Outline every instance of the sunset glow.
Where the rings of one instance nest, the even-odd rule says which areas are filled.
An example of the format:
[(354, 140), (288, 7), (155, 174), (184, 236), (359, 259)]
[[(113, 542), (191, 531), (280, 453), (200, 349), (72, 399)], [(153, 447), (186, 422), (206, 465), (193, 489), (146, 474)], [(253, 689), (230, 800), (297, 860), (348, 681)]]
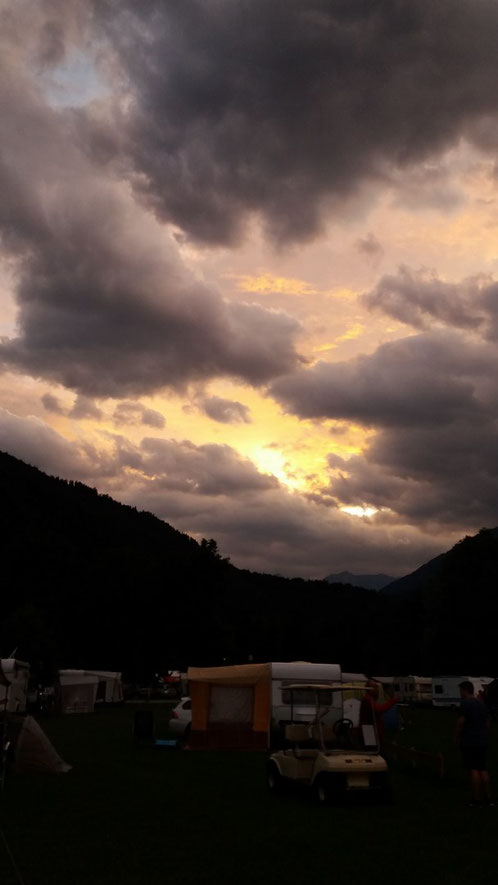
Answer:
[[(314, 578), (339, 570), (405, 573), (483, 525), (496, 525), (497, 480), (498, 190), (495, 152), (498, 91), (490, 87), (498, 73), (496, 47), (489, 38), (498, 23), (498, 6), (465, 3), (458, 18), (447, 1), (418, 5), (408, 22), (373, 3), (350, 17), (344, 4), (291, 3), (282, 21), (281, 3), (256, 4), (247, 16), (237, 3), (173, 4), (92, 4), (87, 0), (61, 4), (27, 1), (3, 8), (2, 86), (4, 134), (0, 147), (3, 202), (0, 277), (0, 448), (49, 472), (81, 481), (156, 515), (195, 537), (213, 537), (236, 565)], [(473, 33), (463, 64), (451, 63)], [(262, 37), (279, 31), (282, 45)]]

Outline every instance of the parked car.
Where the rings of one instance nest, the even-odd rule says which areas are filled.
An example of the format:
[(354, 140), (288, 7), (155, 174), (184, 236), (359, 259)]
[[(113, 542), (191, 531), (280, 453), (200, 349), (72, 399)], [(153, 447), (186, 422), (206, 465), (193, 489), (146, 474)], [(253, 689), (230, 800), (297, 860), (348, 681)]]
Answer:
[(192, 716), (191, 709), (191, 701), (190, 697), (183, 697), (173, 710), (171, 718), (169, 722), (169, 728), (172, 733), (180, 737), (188, 738), (190, 732)]

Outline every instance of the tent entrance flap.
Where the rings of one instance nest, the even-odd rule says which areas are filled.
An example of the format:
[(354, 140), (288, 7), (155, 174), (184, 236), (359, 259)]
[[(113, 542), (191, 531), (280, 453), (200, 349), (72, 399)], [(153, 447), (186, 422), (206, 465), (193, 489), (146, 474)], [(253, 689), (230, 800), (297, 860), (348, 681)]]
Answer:
[(254, 691), (252, 686), (232, 686), (216, 685), (211, 687), (210, 698), (209, 723), (238, 723), (248, 725), (252, 724)]
[(268, 664), (255, 665), (245, 665), (210, 668), (190, 668), (188, 674), (192, 704), (192, 728), (189, 743), (191, 747), (262, 749), (268, 747), (271, 709), (271, 670)]

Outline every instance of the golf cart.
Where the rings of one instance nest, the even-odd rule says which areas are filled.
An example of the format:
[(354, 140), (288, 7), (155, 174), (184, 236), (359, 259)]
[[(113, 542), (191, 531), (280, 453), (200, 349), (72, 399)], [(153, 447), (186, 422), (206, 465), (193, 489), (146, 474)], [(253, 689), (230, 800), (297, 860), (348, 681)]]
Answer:
[[(287, 687), (289, 691), (307, 689), (315, 693), (315, 715), (308, 724), (299, 723), (286, 726), (285, 733), (286, 742), (293, 746), (273, 753), (268, 760), (267, 771), (267, 784), (270, 791), (277, 792), (287, 783), (295, 783), (311, 787), (318, 802), (324, 804), (347, 794), (376, 794), (381, 801), (388, 801), (390, 792), (386, 762), (381, 755), (375, 722), (365, 725), (356, 724), (349, 718), (339, 719), (331, 726), (324, 723), (332, 705), (332, 692), (343, 692), (342, 696), (364, 695), (367, 690), (364, 686), (348, 684), (310, 684), (306, 686), (298, 684)], [(291, 696), (291, 717), (293, 720), (293, 705)]]

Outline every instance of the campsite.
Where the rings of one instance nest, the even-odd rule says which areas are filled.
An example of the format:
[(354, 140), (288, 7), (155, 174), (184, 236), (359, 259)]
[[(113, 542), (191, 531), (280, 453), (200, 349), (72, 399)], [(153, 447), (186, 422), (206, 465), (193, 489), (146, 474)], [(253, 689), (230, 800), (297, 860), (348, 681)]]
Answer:
[[(222, 751), (171, 751), (135, 746), (132, 735), (134, 712), (143, 708), (154, 712), (157, 734), (166, 738), (171, 703), (100, 708), (95, 714), (46, 718), (42, 726), (72, 771), (62, 776), (16, 777), (7, 783), (1, 808), (1, 822), (27, 885), (101, 885), (112, 882), (128, 885), (138, 882), (169, 883), (281, 883), (321, 882), (332, 877), (338, 882), (368, 882), (441, 883), (441, 870), (448, 885), (466, 882), (490, 883), (495, 880), (496, 809), (476, 810), (465, 806), (467, 782), (460, 768), (454, 737), (454, 713), (448, 710), (411, 710), (409, 726), (399, 739), (428, 750), (442, 749), (447, 762), (445, 779), (439, 783), (429, 772), (415, 772), (403, 764), (392, 767), (394, 802), (391, 806), (348, 805), (321, 809), (306, 795), (269, 796), (265, 783), (266, 753)], [(0, 851), (0, 880), (3, 885), (17, 885), (5, 853)], [(497, 759), (493, 751), (490, 770), (495, 772)], [(497, 742), (495, 724), (491, 746)]]
[[(18, 713), (9, 713), (6, 720), (28, 734), (20, 753), (14, 741), (13, 769), (8, 768), (0, 801), (0, 880), (3, 885), (49, 885), (103, 883), (242, 883), (319, 882), (330, 869), (336, 881), (389, 881), (401, 874), (404, 883), (440, 883), (442, 868), (449, 885), (466, 882), (491, 883), (497, 812), (496, 807), (468, 807), (468, 777), (462, 770), (455, 736), (456, 710), (415, 703), (398, 705), (400, 715), (383, 746), (390, 788), (387, 802), (376, 793), (353, 786), (323, 801), (296, 783), (276, 791), (269, 789), (268, 768), (283, 751), (269, 756), (275, 735), (270, 725), (276, 712), (286, 737), (293, 729), (313, 735), (305, 722), (314, 721), (310, 695), (324, 696), (324, 732), (335, 733), (335, 725), (342, 725), (345, 708), (353, 717), (352, 695), (368, 691), (363, 674), (343, 673), (338, 665), (296, 662), (189, 669), (187, 676), (192, 705), (192, 729), (183, 741), (169, 729), (175, 701), (142, 700), (87, 706), (89, 684), (96, 695), (95, 672), (60, 671), (63, 703), (35, 718)], [(491, 721), (490, 764), (492, 779), (498, 760), (496, 748), (497, 722)], [(107, 674), (108, 696), (120, 696), (114, 674)], [(347, 739), (346, 749), (333, 751), (348, 757), (356, 752)], [(321, 674), (322, 683), (311, 684), (305, 673)], [(376, 747), (369, 761), (380, 759)], [(36, 762), (41, 758), (44, 766), (36, 772)]]

